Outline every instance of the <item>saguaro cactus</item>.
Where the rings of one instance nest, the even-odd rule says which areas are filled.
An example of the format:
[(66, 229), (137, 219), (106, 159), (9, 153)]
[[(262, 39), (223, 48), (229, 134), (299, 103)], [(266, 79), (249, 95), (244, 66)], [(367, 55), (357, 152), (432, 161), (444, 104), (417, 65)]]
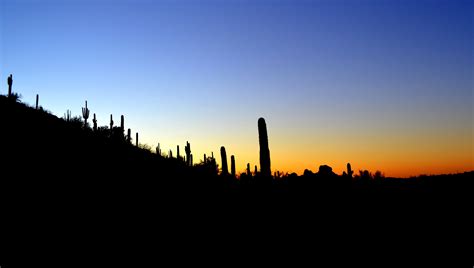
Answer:
[(82, 115), (85, 121), (84, 122), (84, 127), (87, 128), (87, 120), (89, 117), (89, 110), (87, 106), (87, 101), (85, 101), (85, 109), (83, 106), (82, 111)]
[(189, 166), (193, 166), (193, 156), (194, 155), (190, 154), (190, 158), (188, 159), (189, 163)]
[(92, 119), (93, 123), (93, 130), (96, 131), (97, 131), (97, 122), (96, 115), (94, 112), (93, 117), (93, 121)]
[(222, 175), (228, 175), (228, 167), (226, 155), (226, 151), (224, 146), (222, 146), (221, 149), (222, 168)]
[(139, 146), (138, 137), (138, 132), (136, 132), (136, 146), (138, 147)]
[(36, 107), (35, 105), (36, 109), (37, 111), (39, 107), (39, 105), (38, 107), (39, 101), (39, 96), (40, 95), (36, 94)]
[(11, 97), (12, 93), (12, 86), (13, 80), (12, 75), (11, 73), (7, 79), (8, 89), (8, 97)]
[(177, 145), (177, 159), (181, 158), (180, 157), (180, 154), (179, 145)]
[(270, 160), (270, 153), (268, 144), (268, 140), (266, 124), (264, 118), (259, 118), (258, 123), (259, 138), (260, 152), (260, 167), (261, 175), (266, 177), (270, 177), (271, 175)]
[(231, 175), (235, 177), (236, 173), (235, 160), (235, 159), (234, 155), (231, 155)]
[(247, 176), (251, 176), (250, 165), (251, 164), (247, 163), (247, 169), (246, 170)]
[(347, 163), (347, 175), (351, 178), (352, 178), (353, 172), (353, 170), (351, 168), (351, 164), (349, 163)]
[(131, 129), (130, 128), (128, 129), (127, 142), (130, 143), (131, 143)]
[(67, 122), (69, 122), (71, 118), (71, 111), (69, 110), (68, 109), (65, 115), (64, 115)]
[(203, 163), (206, 164), (207, 162), (206, 154), (204, 154), (204, 158)]
[(156, 148), (156, 153), (157, 155), (161, 155), (160, 143), (159, 142)]
[(187, 140), (186, 148), (185, 146), (186, 159), (188, 159), (187, 165), (190, 166), (193, 164), (188, 160), (192, 159), (190, 157), (191, 153), (190, 144)]
[(113, 120), (113, 116), (111, 113), (110, 118), (110, 130), (112, 134), (114, 122)]
[(121, 131), (123, 134), (124, 130), (124, 117), (125, 116), (121, 115)]

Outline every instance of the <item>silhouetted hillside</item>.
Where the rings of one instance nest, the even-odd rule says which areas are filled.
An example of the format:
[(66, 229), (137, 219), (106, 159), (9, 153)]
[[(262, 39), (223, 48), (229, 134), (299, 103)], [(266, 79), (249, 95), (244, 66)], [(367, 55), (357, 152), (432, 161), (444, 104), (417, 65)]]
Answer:
[[(208, 252), (199, 241), (213, 240), (212, 254), (233, 258), (230, 250), (224, 252), (218, 247), (223, 235), (226, 241), (244, 241), (256, 235), (266, 236), (269, 242), (278, 235), (293, 233), (305, 237), (315, 235), (307, 230), (317, 231), (319, 241), (333, 241), (337, 239), (368, 239), (368, 232), (382, 232), (384, 239), (401, 240), (415, 234), (407, 225), (420, 229), (415, 233), (427, 241), (433, 238), (426, 226), (437, 227), (436, 239), (450, 239), (450, 235), (464, 235), (470, 223), (473, 172), (453, 175), (425, 176), (409, 179), (389, 178), (363, 171), (355, 175), (350, 166), (343, 175), (336, 175), (329, 166), (321, 165), (317, 173), (307, 170), (301, 177), (294, 174), (270, 174), (270, 159), (265, 122), (259, 120), (260, 138), (263, 142), (261, 162), (266, 166), (264, 175), (249, 170), (238, 179), (227, 172), (218, 176), (216, 160), (211, 156), (203, 163), (193, 165), (190, 144), (185, 147), (186, 156), (173, 158), (163, 156), (135, 146), (129, 134), (125, 136), (124, 127), (84, 127), (84, 122), (78, 118), (61, 119), (39, 108), (35, 109), (0, 95), (1, 149), (2, 158), (0, 184), (3, 224), (3, 254), (9, 258), (9, 264), (20, 264), (26, 261), (21, 254), (50, 261), (58, 254), (74, 259), (78, 258), (78, 252), (67, 250), (83, 243), (96, 254), (105, 247), (123, 255), (132, 252), (136, 244), (141, 251), (154, 250), (170, 260), (191, 252), (197, 259)], [(146, 248), (137, 237), (146, 238), (165, 249)], [(442, 219), (450, 219), (451, 224), (442, 226), (438, 221)], [(45, 246), (46, 241), (55, 245), (49, 248)], [(224, 146), (221, 155), (226, 159)], [(193, 249), (181, 249), (185, 245)]]

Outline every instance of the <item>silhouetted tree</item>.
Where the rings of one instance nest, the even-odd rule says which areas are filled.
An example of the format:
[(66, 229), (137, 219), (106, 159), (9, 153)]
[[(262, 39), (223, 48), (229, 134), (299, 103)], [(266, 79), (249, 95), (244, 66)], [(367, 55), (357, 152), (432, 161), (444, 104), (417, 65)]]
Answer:
[(270, 160), (270, 153), (268, 143), (268, 138), (266, 124), (264, 118), (259, 118), (258, 123), (259, 138), (260, 152), (260, 167), (261, 175), (265, 177), (270, 177), (271, 175)]
[(226, 156), (226, 151), (224, 146), (222, 146), (221, 149), (222, 168), (222, 175), (228, 175), (228, 168)]

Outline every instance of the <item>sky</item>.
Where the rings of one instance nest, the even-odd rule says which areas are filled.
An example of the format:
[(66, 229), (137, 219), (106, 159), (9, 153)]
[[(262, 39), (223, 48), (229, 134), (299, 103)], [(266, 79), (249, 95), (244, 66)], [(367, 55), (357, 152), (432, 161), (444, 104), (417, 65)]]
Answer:
[(40, 94), (40, 105), (61, 118), (68, 108), (75, 115), (80, 115), (86, 99), (91, 113), (97, 113), (98, 125), (108, 125), (111, 113), (117, 123), (121, 114), (125, 115), (125, 127), (139, 133), (139, 141), (154, 148), (159, 142), (163, 151), (182, 149), (188, 140), (196, 163), (212, 151), (220, 164), (219, 148), (225, 146), (228, 157), (235, 155), (238, 172), (244, 172), (247, 163), (259, 166), (259, 154), (257, 120), (263, 116), (267, 124), (272, 170), (301, 173), (307, 168), (315, 172), (325, 163), (340, 175), (349, 161), (354, 169), (380, 170), (387, 176), (404, 177), (421, 174), (453, 173), (474, 170), (474, 114), (473, 110), (474, 66), (474, 1), (440, 0), (334, 0), (328, 1), (290, 0), (137, 1), (75, 0), (52, 1), (16, 0), (0, 0), (0, 65), (1, 95), (7, 92), (6, 76), (13, 74), (13, 91), (22, 94), (22, 102), (34, 104), (36, 94)]

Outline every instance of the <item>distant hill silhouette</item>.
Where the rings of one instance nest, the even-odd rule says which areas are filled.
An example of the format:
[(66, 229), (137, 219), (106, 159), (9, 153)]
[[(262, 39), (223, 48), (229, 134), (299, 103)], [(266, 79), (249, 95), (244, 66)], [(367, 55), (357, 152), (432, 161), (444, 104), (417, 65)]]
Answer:
[[(367, 239), (369, 232), (375, 231), (389, 239), (402, 239), (415, 234), (410, 228), (395, 229), (408, 223), (418, 226), (439, 226), (439, 217), (456, 222), (447, 226), (451, 235), (464, 235), (471, 221), (474, 172), (450, 175), (424, 176), (408, 179), (384, 178), (380, 173), (372, 174), (367, 171), (353, 172), (351, 165), (343, 175), (336, 175), (329, 166), (321, 165), (317, 173), (307, 170), (303, 175), (270, 173), (270, 152), (265, 121), (258, 120), (262, 155), (260, 160), (265, 166), (264, 175), (250, 171), (250, 163), (238, 179), (227, 171), (225, 147), (221, 149), (225, 164), (224, 173), (219, 175), (217, 162), (213, 155), (201, 163), (193, 163), (190, 143), (186, 144), (184, 158), (164, 156), (158, 146), (158, 154), (137, 146), (132, 140), (130, 129), (125, 136), (124, 118), (119, 126), (99, 127), (94, 116), (92, 128), (79, 117), (68, 115), (63, 119), (56, 117), (37, 105), (33, 108), (19, 102), (13, 97), (0, 96), (0, 118), (1, 166), (0, 191), (3, 222), (2, 253), (12, 267), (26, 261), (21, 254), (26, 254), (51, 261), (57, 254), (78, 260), (78, 251), (68, 251), (67, 246), (77, 247), (77, 243), (86, 243), (90, 250), (101, 251), (102, 245), (120, 254), (129, 253), (135, 244), (146, 250), (136, 237), (146, 237), (163, 246), (162, 255), (184, 253), (171, 250), (189, 243), (198, 258), (207, 252), (199, 242), (224, 235), (229, 241), (250, 239), (257, 234), (271, 234), (295, 232), (312, 229), (319, 232), (318, 241), (331, 241), (335, 239)], [(55, 246), (53, 253), (41, 249), (46, 241), (67, 247)], [(432, 234), (422, 227), (416, 234), (430, 240)], [(87, 103), (83, 110), (83, 118), (89, 118)], [(438, 229), (437, 238), (450, 237)], [(212, 254), (230, 254), (221, 250)], [(217, 250), (216, 244), (208, 249)], [(311, 233), (301, 233), (305, 237)]]

